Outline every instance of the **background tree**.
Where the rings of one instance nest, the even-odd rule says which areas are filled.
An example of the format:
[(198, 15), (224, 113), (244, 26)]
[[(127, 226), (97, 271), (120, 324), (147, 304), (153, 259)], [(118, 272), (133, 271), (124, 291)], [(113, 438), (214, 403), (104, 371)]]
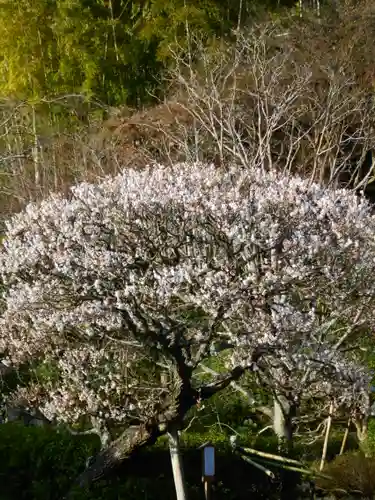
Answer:
[[(312, 181), (333, 186), (338, 185), (366, 191), (370, 197), (373, 178), (373, 164), (372, 159), (375, 142), (373, 119), (373, 100), (368, 89), (358, 84), (358, 75), (351, 63), (343, 67), (315, 56), (305, 57), (299, 46), (300, 30), (286, 32), (283, 23), (273, 21), (253, 26), (251, 32), (238, 34), (236, 43), (224, 43), (210, 51), (196, 41), (199, 51), (199, 64), (193, 66), (176, 52), (176, 66), (171, 72), (170, 110), (176, 115), (174, 130), (164, 130), (168, 148), (163, 158), (212, 161), (219, 165), (234, 161), (245, 167), (256, 163), (262, 171), (275, 168), (286, 173), (297, 173)], [(191, 117), (190, 121), (181, 119), (182, 110)], [(173, 151), (169, 144), (177, 145)]]
[[(73, 92), (85, 94), (87, 98), (95, 97), (109, 105), (129, 104), (137, 106), (152, 101), (165, 84), (161, 82), (163, 72), (171, 62), (171, 48), (183, 45), (185, 56), (188, 51), (190, 33), (194, 32), (209, 44), (215, 39), (230, 34), (232, 29), (249, 24), (262, 3), (249, 0), (230, 2), (219, 0), (194, 1), (174, 0), (165, 1), (153, 0), (148, 2), (117, 0), (22, 0), (16, 3), (6, 0), (0, 5), (0, 27), (2, 60), (0, 66), (0, 93), (1, 97), (34, 98), (49, 97)], [(271, 1), (268, 8), (276, 8), (277, 3)]]

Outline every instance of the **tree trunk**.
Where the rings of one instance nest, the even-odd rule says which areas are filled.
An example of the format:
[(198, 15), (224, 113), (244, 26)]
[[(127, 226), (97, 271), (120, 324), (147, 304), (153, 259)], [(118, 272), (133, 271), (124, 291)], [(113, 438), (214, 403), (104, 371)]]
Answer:
[(368, 438), (368, 423), (371, 413), (371, 407), (370, 396), (368, 393), (366, 396), (366, 404), (364, 408), (356, 413), (353, 419), (354, 424), (356, 428), (356, 431), (358, 443), (360, 449), (367, 458), (370, 454)]
[(183, 463), (181, 454), (180, 450), (178, 429), (176, 425), (171, 429), (170, 429), (168, 434), (172, 468), (176, 492), (176, 496), (177, 500), (187, 500), (187, 494), (186, 485), (184, 477)]
[(370, 456), (370, 452), (368, 444), (368, 422), (367, 417), (363, 417), (354, 419), (354, 423), (356, 428), (356, 432), (359, 448), (366, 457)]
[[(246, 369), (245, 367), (237, 367), (226, 374), (218, 376), (216, 380), (197, 390), (191, 387), (189, 378), (186, 385), (181, 384), (179, 393), (174, 400), (166, 402), (164, 408), (147, 423), (142, 425), (129, 427), (112, 443), (105, 449), (99, 452), (87, 468), (79, 477), (76, 482), (77, 486), (84, 487), (96, 481), (101, 478), (112, 469), (122, 464), (125, 459), (129, 458), (141, 448), (154, 444), (159, 437), (165, 434), (175, 427), (176, 423), (181, 423), (189, 409), (196, 405), (198, 400), (206, 400), (222, 390), (229, 386), (232, 381), (236, 381), (242, 376)], [(75, 491), (71, 491), (65, 499), (71, 498)]]
[(33, 140), (32, 155), (34, 166), (34, 182), (37, 189), (38, 195), (39, 193), (41, 172), (40, 174), (40, 161), (39, 146), (37, 130), (36, 121), (36, 113), (35, 108), (36, 107), (32, 106), (32, 116), (33, 136)]
[[(292, 420), (295, 408), (285, 396), (281, 395), (275, 395), (274, 398), (273, 424), (273, 428), (279, 443), (279, 455), (290, 456), (293, 448), (293, 433)], [(280, 494), (280, 500), (289, 500), (296, 497), (296, 487), (298, 482), (296, 474), (290, 471), (282, 469), (281, 477), (282, 483)]]
[(125, 459), (130, 457), (133, 453), (141, 448), (155, 443), (158, 437), (162, 434), (157, 425), (153, 427), (148, 427), (144, 425), (129, 427), (123, 434), (106, 448), (97, 454), (88, 468), (79, 476), (73, 489), (66, 497), (68, 499), (74, 495), (74, 491), (76, 487), (84, 488), (93, 482), (101, 479), (108, 470), (113, 469), (121, 464)]
[(288, 401), (285, 397), (281, 395), (274, 396), (273, 424), (273, 429), (278, 439), (279, 445), (279, 452), (289, 454), (292, 448), (293, 439), (292, 420), (292, 407)]

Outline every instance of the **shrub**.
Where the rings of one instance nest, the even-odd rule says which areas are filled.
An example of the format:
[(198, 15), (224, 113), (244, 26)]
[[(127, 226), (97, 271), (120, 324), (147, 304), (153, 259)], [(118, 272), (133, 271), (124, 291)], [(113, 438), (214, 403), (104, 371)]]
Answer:
[(318, 479), (317, 486), (322, 489), (328, 491), (333, 492), (338, 495), (358, 494), (363, 498), (374, 498), (375, 492), (375, 460), (372, 458), (366, 458), (363, 454), (356, 452), (349, 452), (337, 457), (323, 470), (326, 475), (333, 479)]
[[(0, 500), (61, 500), (72, 484), (75, 477), (82, 469), (88, 456), (94, 453), (98, 445), (97, 440), (90, 436), (76, 437), (53, 429), (31, 428), (12, 423), (0, 425)], [(271, 499), (278, 488), (278, 482), (272, 482), (264, 475), (234, 455), (220, 438), (215, 439), (214, 435), (189, 434), (183, 441), (183, 456), (190, 500), (198, 500), (202, 498), (201, 469), (201, 452), (198, 447), (208, 440), (214, 441), (217, 449), (217, 482), (215, 490), (217, 500)], [(135, 456), (110, 477), (97, 482), (90, 491), (77, 490), (72, 499), (77, 500), (141, 500), (175, 500), (175, 495), (169, 453), (166, 439), (160, 439), (154, 447), (146, 449)]]
[(97, 450), (98, 444), (91, 436), (80, 437), (72, 436), (49, 429), (25, 427), (18, 423), (0, 425), (0, 481), (1, 487), (0, 500), (10, 500), (16, 498), (20, 500), (36, 500), (61, 498), (62, 494), (66, 491), (78, 472), (84, 468), (86, 459)]

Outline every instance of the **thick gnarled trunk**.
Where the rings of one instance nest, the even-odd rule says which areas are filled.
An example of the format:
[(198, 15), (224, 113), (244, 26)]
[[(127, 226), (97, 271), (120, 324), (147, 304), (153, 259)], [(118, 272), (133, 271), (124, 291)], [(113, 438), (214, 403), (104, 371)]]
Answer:
[[(279, 449), (280, 455), (286, 456), (290, 456), (293, 448), (293, 423), (292, 419), (295, 414), (295, 406), (284, 396), (280, 394), (275, 394), (274, 397), (273, 420), (273, 429), (278, 439)], [(290, 500), (291, 498), (295, 498), (295, 490), (297, 485), (296, 476), (295, 474), (287, 470), (282, 470), (282, 487), (280, 493), (280, 500)]]
[(362, 452), (366, 457), (370, 455), (369, 443), (368, 438), (368, 425), (369, 419), (371, 415), (371, 406), (370, 395), (366, 393), (366, 404), (362, 409), (357, 411), (353, 418), (354, 425), (355, 425), (358, 443), (359, 447)]
[(145, 425), (130, 427), (122, 433), (120, 437), (114, 441), (105, 449), (98, 453), (88, 468), (78, 477), (77, 484), (82, 488), (100, 479), (109, 470), (113, 469), (121, 464), (124, 460), (128, 458), (136, 451), (143, 447), (154, 444), (159, 436), (162, 434), (157, 426), (149, 427)]
[(359, 417), (355, 417), (353, 420), (356, 428), (356, 434), (359, 448), (364, 455), (368, 457), (370, 453), (368, 439), (368, 420), (367, 416), (363, 416)]
[[(185, 384), (181, 384), (178, 396), (173, 401), (169, 401), (148, 423), (137, 426), (130, 427), (118, 438), (105, 449), (98, 453), (87, 469), (81, 474), (76, 482), (82, 488), (100, 479), (112, 469), (122, 464), (124, 460), (128, 459), (141, 448), (154, 444), (161, 435), (171, 432), (183, 422), (185, 416), (190, 408), (197, 404), (198, 399), (205, 400), (224, 389), (233, 381), (237, 380), (242, 376), (246, 369), (245, 367), (235, 367), (231, 372), (221, 375), (213, 382), (197, 390), (191, 387), (190, 380)], [(65, 498), (70, 498), (72, 493)]]
[(292, 448), (293, 442), (293, 430), (292, 426), (293, 408), (289, 401), (282, 395), (278, 395), (274, 397), (273, 420), (273, 429), (278, 439), (279, 445), (279, 452), (289, 454)]
[(118, 438), (105, 449), (99, 452), (89, 466), (79, 477), (76, 484), (83, 488), (103, 477), (108, 472), (118, 466), (125, 460), (130, 457), (141, 448), (154, 444), (159, 436), (163, 435), (172, 430), (182, 422), (187, 412), (196, 404), (199, 399), (203, 400), (208, 399), (218, 392), (226, 388), (233, 381), (238, 380), (247, 369), (243, 367), (236, 367), (232, 371), (220, 376), (213, 382), (197, 390), (192, 388), (190, 384), (190, 380), (185, 384), (181, 384), (178, 396), (172, 401), (167, 402), (164, 407), (149, 423), (136, 426), (130, 427)]

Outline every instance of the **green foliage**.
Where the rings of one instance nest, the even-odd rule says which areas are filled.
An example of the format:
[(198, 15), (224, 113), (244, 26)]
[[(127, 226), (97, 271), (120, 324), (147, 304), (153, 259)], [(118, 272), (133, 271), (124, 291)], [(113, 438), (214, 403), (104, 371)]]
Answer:
[(375, 456), (375, 419), (371, 418), (370, 419), (368, 425), (368, 433), (367, 444), (369, 453), (373, 456)]
[[(42, 96), (76, 92), (82, 93), (87, 98), (94, 96), (110, 104), (147, 98), (148, 92), (155, 88), (155, 79), (161, 66), (155, 59), (155, 42), (140, 39), (134, 32), (135, 22), (129, 11), (129, 2), (121, 1), (106, 2), (99, 0), (88, 2), (84, 0), (38, 0), (31, 2), (27, 0), (16, 2), (5, 0), (0, 7), (0, 46), (2, 57), (0, 63), (0, 95), (31, 99), (38, 101)], [(113, 3), (116, 10), (109, 8)]]
[[(239, 19), (245, 24), (252, 18), (261, 5), (273, 9), (281, 3), (271, 0), (265, 3), (252, 0), (228, 2), (220, 0), (150, 0), (145, 2), (141, 0), (18, 0), (2, 0), (0, 7), (0, 95), (37, 102), (45, 96), (79, 92), (89, 99), (94, 97), (112, 105), (126, 103), (136, 105), (152, 100), (151, 95), (161, 89), (161, 74), (170, 62), (171, 50), (187, 50), (187, 41), (193, 35), (208, 42), (229, 32), (236, 27)], [(285, 0), (281, 5), (290, 5)], [(239, 18), (241, 4), (242, 10)]]
[[(60, 500), (72, 486), (74, 478), (83, 470), (86, 459), (97, 451), (99, 444), (97, 439), (89, 436), (81, 437), (72, 436), (52, 429), (32, 428), (14, 424), (5, 424), (0, 426), (0, 500), (12, 500), (16, 498), (23, 500)], [(201, 468), (201, 452), (198, 448), (208, 440), (213, 441), (217, 449), (217, 474), (218, 482), (215, 487), (217, 500), (273, 499), (278, 489), (278, 483), (273, 483), (239, 458), (234, 456), (220, 435), (208, 434), (204, 435), (190, 435), (188, 439), (183, 438), (183, 453), (185, 470), (190, 500), (202, 499)], [(72, 498), (76, 500), (126, 500), (175, 500), (175, 495), (167, 440), (163, 437), (154, 447), (142, 451), (126, 464), (115, 474), (95, 484), (90, 491), (77, 490)]]
[(57, 434), (55, 430), (25, 427), (20, 424), (2, 424), (0, 428), (0, 482), (1, 486), (0, 495), (1, 500), (18, 498), (23, 500), (59, 498), (56, 494), (60, 490), (60, 494), (70, 486), (72, 480), (85, 465), (85, 460), (97, 450), (99, 443), (91, 437), (79, 438), (64, 434)]
[(57, 4), (54, 31), (59, 49), (59, 72), (61, 76), (60, 85), (65, 92), (77, 88), (85, 95), (89, 97), (95, 96), (109, 104), (128, 102), (134, 104), (138, 101), (145, 101), (149, 99), (148, 93), (155, 91), (157, 77), (162, 66), (156, 59), (156, 46), (154, 40), (139, 39), (136, 30), (138, 21), (143, 12), (139, 9), (139, 15), (135, 16), (134, 6), (139, 2), (129, 2), (121, 1), (104, 2), (100, 0), (89, 2), (82, 0), (59, 0)]
[(51, 26), (54, 7), (54, 3), (49, 0), (40, 0), (36, 2), (31, 2), (27, 0), (20, 0), (19, 2), (5, 1), (0, 4), (0, 91), (2, 95), (12, 96), (17, 94), (21, 98), (27, 97), (34, 98), (54, 79), (54, 74), (57, 69), (57, 63), (56, 50), (52, 43), (53, 35)]
[(56, 366), (56, 365), (51, 362), (43, 360), (40, 364), (38, 364), (34, 370), (34, 375), (37, 379), (42, 380), (53, 382), (53, 381), (57, 381), (59, 377), (59, 371)]

